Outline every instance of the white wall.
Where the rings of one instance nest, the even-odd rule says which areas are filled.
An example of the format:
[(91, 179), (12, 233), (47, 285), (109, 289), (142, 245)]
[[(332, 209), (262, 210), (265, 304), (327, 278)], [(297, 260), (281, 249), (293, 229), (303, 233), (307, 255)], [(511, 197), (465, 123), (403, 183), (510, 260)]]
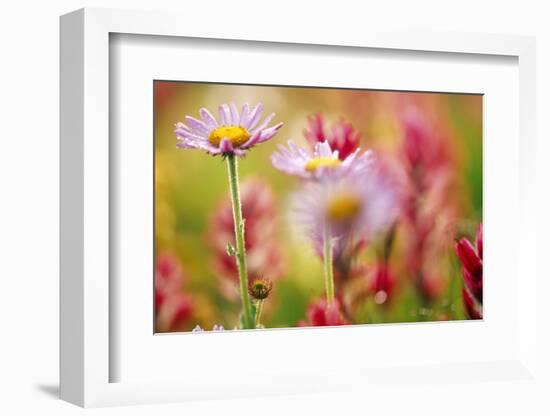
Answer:
[[(281, 1), (198, 1), (90, 0), (86, 2), (62, 0), (40, 1), (4, 1), (0, 16), (0, 107), (0, 174), (2, 190), (0, 209), (1, 262), (0, 311), (2, 328), (0, 347), (0, 409), (2, 414), (74, 414), (81, 410), (53, 398), (57, 390), (58, 344), (58, 107), (58, 16), (83, 6), (178, 10), (192, 14), (227, 13), (229, 24), (245, 26), (250, 18), (279, 20), (285, 25), (300, 25), (310, 22), (325, 25), (328, 31), (338, 30), (339, 25), (384, 25), (481, 32), (536, 35), (538, 44), (538, 80), (539, 186), (541, 190), (539, 212), (539, 251), (545, 255), (550, 245), (542, 239), (543, 231), (549, 232), (548, 219), (541, 214), (549, 212), (548, 160), (550, 129), (545, 119), (550, 113), (550, 32), (545, 1), (424, 1), (359, 1), (299, 2), (295, 0), (288, 7)], [(503, 383), (475, 389), (459, 384), (451, 396), (438, 385), (429, 390), (402, 391), (399, 387), (389, 387), (385, 397), (350, 397), (343, 392), (332, 395), (231, 401), (98, 410), (100, 414), (241, 414), (272, 415), (286, 412), (297, 414), (305, 411), (318, 414), (346, 413), (371, 414), (383, 411), (390, 414), (407, 408), (407, 398), (413, 395), (426, 394), (425, 408), (408, 413), (457, 415), (507, 412), (535, 415), (549, 412), (548, 400), (543, 411), (534, 398), (542, 396), (542, 391), (518, 393), (513, 386)], [(549, 335), (545, 330), (542, 359), (548, 375)], [(550, 308), (540, 301), (539, 320), (548, 322)], [(549, 266), (540, 262), (538, 275), (549, 277)], [(538, 288), (539, 293), (550, 293), (548, 282), (542, 281)]]

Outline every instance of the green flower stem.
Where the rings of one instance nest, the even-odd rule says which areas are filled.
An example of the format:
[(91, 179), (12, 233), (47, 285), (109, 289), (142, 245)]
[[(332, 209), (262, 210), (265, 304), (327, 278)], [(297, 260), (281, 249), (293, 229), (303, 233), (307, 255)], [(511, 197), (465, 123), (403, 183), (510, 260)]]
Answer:
[(237, 157), (233, 154), (226, 156), (231, 195), (234, 224), (236, 247), (235, 256), (237, 263), (240, 285), (240, 292), (242, 304), (242, 316), (244, 329), (254, 329), (254, 322), (252, 307), (248, 292), (248, 279), (245, 248), (245, 227), (242, 212), (239, 187), (238, 170), (238, 164)]
[(327, 302), (330, 306), (334, 301), (334, 284), (333, 261), (333, 253), (331, 237), (330, 226), (327, 221), (327, 224), (325, 224), (323, 236), (323, 252), (324, 266), (325, 284), (326, 290)]
[(256, 327), (258, 327), (260, 324), (260, 318), (262, 310), (263, 302), (261, 299), (257, 301), (256, 309), (255, 326)]

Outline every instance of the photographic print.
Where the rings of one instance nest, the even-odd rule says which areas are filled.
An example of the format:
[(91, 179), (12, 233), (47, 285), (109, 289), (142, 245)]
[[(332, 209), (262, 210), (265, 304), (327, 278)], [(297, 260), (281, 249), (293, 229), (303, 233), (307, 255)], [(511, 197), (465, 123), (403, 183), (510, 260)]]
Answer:
[(195, 332), (461, 320), (483, 319), (482, 150), (483, 95), (471, 94), (208, 83), (155, 80), (154, 84), (155, 302), (155, 332)]

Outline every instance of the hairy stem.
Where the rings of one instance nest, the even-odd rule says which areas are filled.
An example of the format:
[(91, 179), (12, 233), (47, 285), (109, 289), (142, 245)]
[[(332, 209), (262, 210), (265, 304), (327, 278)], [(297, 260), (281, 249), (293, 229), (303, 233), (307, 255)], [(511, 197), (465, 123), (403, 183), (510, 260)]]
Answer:
[(254, 321), (251, 304), (248, 292), (248, 279), (245, 248), (245, 230), (240, 197), (238, 173), (238, 161), (235, 155), (231, 154), (226, 157), (227, 162), (233, 214), (236, 246), (235, 249), (235, 256), (237, 264), (239, 276), (241, 303), (242, 301), (242, 318), (244, 329), (254, 329)]

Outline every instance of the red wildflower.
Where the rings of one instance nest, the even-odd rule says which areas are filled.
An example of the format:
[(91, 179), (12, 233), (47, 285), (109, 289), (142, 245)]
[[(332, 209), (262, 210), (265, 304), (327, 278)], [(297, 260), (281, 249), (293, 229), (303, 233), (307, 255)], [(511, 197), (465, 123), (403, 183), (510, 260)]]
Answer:
[(381, 262), (374, 267), (369, 276), (369, 291), (374, 294), (374, 301), (378, 304), (383, 304), (387, 302), (394, 291), (396, 280), (387, 263)]
[(308, 308), (307, 313), (308, 321), (302, 321), (298, 324), (301, 326), (332, 326), (345, 325), (346, 323), (341, 313), (339, 301), (335, 300), (330, 306), (325, 299), (319, 299), (311, 304)]
[(186, 295), (180, 290), (184, 279), (183, 268), (175, 256), (165, 253), (157, 256), (156, 261), (155, 284), (155, 300), (156, 322), (156, 329), (161, 332), (176, 331), (189, 318), (192, 312), (192, 306), (190, 297)]
[(472, 319), (480, 319), (482, 316), (483, 286), (483, 277), (482, 256), (483, 252), (482, 231), (482, 226), (480, 223), (476, 238), (476, 248), (465, 238), (460, 239), (455, 245), (456, 252), (462, 264), (462, 271), (464, 282), (463, 297), (465, 309), (468, 316)]
[(472, 275), (472, 278), (475, 278), (482, 273), (482, 263), (477, 251), (474, 247), (466, 238), (463, 238), (456, 243), (456, 250), (457, 254), (461, 261), (464, 267), (465, 271)]
[(164, 300), (161, 307), (157, 309), (157, 315), (156, 319), (158, 331), (163, 332), (177, 331), (178, 329), (182, 328), (182, 324), (186, 322), (192, 313), (192, 306), (190, 297), (181, 292), (174, 292)]
[(361, 138), (361, 134), (355, 130), (351, 123), (341, 120), (333, 123), (329, 130), (325, 123), (322, 113), (317, 113), (308, 117), (308, 128), (304, 129), (303, 133), (308, 142), (313, 146), (319, 142), (328, 141), (331, 149), (339, 151), (339, 159), (343, 160), (357, 149)]
[(403, 219), (406, 226), (410, 229), (408, 245), (408, 267), (417, 289), (424, 301), (429, 301), (435, 292), (430, 289), (436, 281), (426, 282), (428, 275), (432, 277), (440, 275), (433, 268), (433, 259), (438, 257), (438, 252), (441, 246), (439, 233), (446, 228), (444, 223), (451, 221), (452, 207), (449, 197), (452, 184), (452, 168), (448, 150), (445, 146), (446, 141), (441, 132), (445, 129), (440, 126), (435, 130), (433, 123), (417, 110), (412, 108), (407, 108), (402, 114), (402, 123), (403, 139), (401, 152), (407, 178), (407, 184), (403, 201)]

